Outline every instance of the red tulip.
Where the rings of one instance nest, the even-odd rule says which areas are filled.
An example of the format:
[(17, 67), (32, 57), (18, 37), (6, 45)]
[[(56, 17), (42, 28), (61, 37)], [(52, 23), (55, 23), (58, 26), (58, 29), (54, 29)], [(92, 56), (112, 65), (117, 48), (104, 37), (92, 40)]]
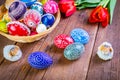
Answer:
[(94, 23), (98, 22), (102, 23), (102, 26), (105, 27), (108, 25), (109, 21), (109, 13), (107, 9), (108, 8), (104, 8), (101, 6), (99, 6), (95, 8), (92, 12), (89, 18), (89, 22)]
[(75, 4), (73, 0), (62, 0), (59, 2), (59, 6), (61, 13), (62, 13), (67, 17), (72, 15), (76, 10), (76, 6), (73, 4)]

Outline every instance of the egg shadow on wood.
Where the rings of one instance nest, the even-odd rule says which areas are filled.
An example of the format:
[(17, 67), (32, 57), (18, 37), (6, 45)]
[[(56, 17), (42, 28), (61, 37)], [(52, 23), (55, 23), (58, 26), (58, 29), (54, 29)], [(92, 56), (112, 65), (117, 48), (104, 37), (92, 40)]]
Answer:
[(76, 60), (71, 60), (71, 61), (66, 59), (64, 56), (64, 49), (57, 48), (53, 43), (52, 44), (47, 46), (44, 51), (49, 53), (53, 53), (53, 64), (57, 64), (65, 66), (63, 65), (73, 64), (71, 63), (78, 61)]
[(61, 53), (59, 54), (63, 53), (64, 49), (57, 48), (53, 43), (49, 45), (45, 48), (44, 52), (45, 51), (46, 52), (50, 52), (56, 54)]
[(100, 59), (97, 54), (94, 56), (93, 57), (92, 62), (96, 64), (100, 64), (110, 61), (110, 60), (105, 61), (105, 60)]
[(60, 56), (56, 59), (55, 60), (56, 56), (55, 55), (53, 60), (55, 63), (56, 64), (60, 66), (68, 66), (75, 63), (77, 61), (78, 61), (78, 59), (76, 60), (69, 60), (64, 57), (64, 54), (60, 54), (62, 55)]

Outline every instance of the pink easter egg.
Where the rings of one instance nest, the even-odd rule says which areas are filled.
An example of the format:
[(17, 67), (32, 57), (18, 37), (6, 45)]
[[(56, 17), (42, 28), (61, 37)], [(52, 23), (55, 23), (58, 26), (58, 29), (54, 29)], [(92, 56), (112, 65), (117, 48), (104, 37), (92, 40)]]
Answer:
[(43, 8), (46, 13), (50, 13), (53, 14), (57, 13), (58, 9), (58, 4), (54, 1), (49, 1), (46, 3), (45, 4), (43, 7)]
[(33, 29), (37, 27), (37, 26), (41, 21), (41, 16), (38, 11), (34, 10), (29, 10), (25, 13), (24, 18), (25, 19), (23, 19), (25, 24), (30, 28)]
[(73, 43), (74, 42), (72, 38), (67, 35), (63, 34), (61, 34), (57, 36), (54, 38), (54, 43), (56, 47), (64, 49), (65, 48), (69, 45)]

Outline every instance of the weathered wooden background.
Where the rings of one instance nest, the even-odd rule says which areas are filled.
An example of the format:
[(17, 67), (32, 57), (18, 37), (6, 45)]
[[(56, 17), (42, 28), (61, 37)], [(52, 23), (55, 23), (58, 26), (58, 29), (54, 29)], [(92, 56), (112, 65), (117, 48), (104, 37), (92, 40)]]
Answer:
[[(102, 28), (99, 24), (92, 24), (88, 23), (88, 18), (90, 14), (91, 10), (89, 9), (77, 11), (75, 14), (70, 17), (66, 18), (61, 18), (61, 20), (60, 22), (52, 33), (51, 33), (46, 37), (36, 42), (25, 44), (24, 44), (13, 42), (2, 36), (0, 36), (0, 80), (120, 80), (120, 7), (120, 0), (118, 0), (116, 5), (112, 24), (106, 28)], [(63, 50), (61, 49), (56, 48), (53, 44), (53, 40), (56, 35), (61, 34), (67, 34), (69, 35), (71, 30), (78, 27), (84, 29), (89, 33), (90, 37), (90, 42), (87, 44), (85, 46), (86, 51), (85, 52), (81, 57), (81, 58), (75, 61), (69, 61), (64, 58), (63, 54)], [(31, 67), (30, 66), (27, 61), (27, 59), (30, 53), (36, 51), (43, 51), (49, 54), (53, 58), (54, 62), (54, 64), (50, 67), (48, 69), (42, 70), (38, 70)], [(10, 62), (4, 59), (3, 56), (3, 47), (9, 44), (13, 44), (17, 45), (21, 48), (23, 52), (23, 56), (22, 57), (19, 61), (15, 62)], [(96, 54), (97, 48), (102, 42), (107, 41), (109, 42), (113, 45), (114, 51), (114, 56), (112, 60), (108, 61), (104, 61), (100, 60)], [(4, 2), (2, 1), (4, 0), (0, 0), (0, 3)]]

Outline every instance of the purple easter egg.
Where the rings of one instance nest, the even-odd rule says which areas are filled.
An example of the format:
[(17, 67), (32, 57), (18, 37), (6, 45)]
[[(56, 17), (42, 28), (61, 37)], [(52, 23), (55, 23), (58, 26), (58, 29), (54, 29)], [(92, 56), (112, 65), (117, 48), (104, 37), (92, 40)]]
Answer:
[(57, 13), (58, 9), (58, 4), (54, 1), (49, 1), (46, 3), (45, 4), (43, 7), (45, 12), (48, 13), (54, 14)]
[(39, 12), (35, 10), (28, 10), (25, 14), (23, 20), (24, 18), (24, 22), (28, 27), (33, 29), (37, 27), (37, 26), (40, 22), (41, 20), (41, 16)]
[(12, 3), (9, 8), (8, 13), (12, 20), (20, 20), (23, 16), (25, 13), (27, 9), (26, 5), (24, 5), (26, 4), (20, 1), (16, 1)]

